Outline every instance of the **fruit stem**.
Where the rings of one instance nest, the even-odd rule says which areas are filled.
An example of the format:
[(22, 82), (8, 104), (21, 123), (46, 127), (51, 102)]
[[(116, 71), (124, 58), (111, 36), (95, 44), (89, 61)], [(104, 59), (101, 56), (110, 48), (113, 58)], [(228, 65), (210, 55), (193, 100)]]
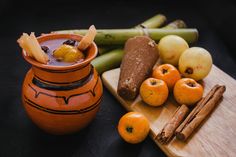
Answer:
[(133, 128), (129, 126), (130, 127), (126, 127), (126, 131), (129, 133), (132, 133), (133, 132)]
[(195, 87), (195, 83), (191, 82), (188, 82), (187, 85), (191, 87)]
[(193, 69), (189, 67), (185, 70), (185, 73), (189, 74), (193, 74)]
[(163, 75), (164, 74), (168, 72), (168, 70), (164, 69), (162, 71)]
[(158, 83), (154, 80), (152, 80), (151, 83), (151, 85), (156, 85)]

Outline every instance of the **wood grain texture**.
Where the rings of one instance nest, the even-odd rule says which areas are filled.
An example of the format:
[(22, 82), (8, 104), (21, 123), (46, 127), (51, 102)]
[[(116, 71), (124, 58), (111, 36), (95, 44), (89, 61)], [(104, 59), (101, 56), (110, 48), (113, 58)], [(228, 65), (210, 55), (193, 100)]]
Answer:
[(231, 157), (236, 156), (236, 92), (234, 88), (236, 88), (236, 81), (214, 65), (209, 75), (204, 79), (202, 83), (204, 87), (204, 96), (215, 84), (226, 85), (226, 90), (223, 96), (223, 100), (221, 102), (216, 108), (186, 142), (179, 141), (175, 137), (168, 145), (162, 145), (154, 138), (161, 130), (165, 124), (171, 117), (178, 105), (171, 95), (166, 103), (160, 107), (153, 107), (149, 106), (143, 102), (139, 96), (133, 101), (127, 101), (118, 96), (116, 91), (117, 89), (118, 82), (120, 70), (119, 68), (105, 72), (102, 77), (104, 84), (107, 88), (118, 100), (127, 111), (136, 111), (140, 112), (146, 116), (149, 120), (151, 129), (150, 136), (161, 149), (169, 156), (187, 156), (185, 157), (194, 156), (208, 156)]

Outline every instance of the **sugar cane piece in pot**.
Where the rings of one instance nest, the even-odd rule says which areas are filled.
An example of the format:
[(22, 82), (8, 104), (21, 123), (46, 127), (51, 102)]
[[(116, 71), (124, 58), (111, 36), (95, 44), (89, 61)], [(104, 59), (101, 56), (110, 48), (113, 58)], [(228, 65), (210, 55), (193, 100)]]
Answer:
[(48, 57), (42, 49), (37, 40), (34, 33), (32, 32), (29, 36), (27, 33), (23, 33), (23, 34), (17, 41), (22, 49), (24, 49), (27, 55), (33, 58), (39, 62), (44, 64), (48, 64), (47, 63), (49, 59)]

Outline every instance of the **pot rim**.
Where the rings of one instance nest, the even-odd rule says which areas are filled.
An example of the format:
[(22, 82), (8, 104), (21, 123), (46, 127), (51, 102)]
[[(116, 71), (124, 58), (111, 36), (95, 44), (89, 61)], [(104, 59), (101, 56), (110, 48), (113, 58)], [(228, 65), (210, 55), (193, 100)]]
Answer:
[[(41, 63), (37, 61), (31, 57), (27, 55), (26, 54), (25, 50), (22, 49), (22, 55), (25, 60), (32, 65), (36, 67), (43, 68), (41, 69), (55, 70), (59, 70), (57, 71), (64, 70), (68, 70), (80, 67), (88, 64), (97, 56), (98, 50), (97, 46), (94, 41), (89, 47), (89, 49), (95, 49), (93, 50), (89, 50), (86, 58), (81, 62), (76, 63), (71, 65), (59, 66), (50, 65)], [(79, 41), (81, 40), (83, 36), (78, 34), (59, 34), (51, 33), (49, 34), (44, 34), (38, 37), (37, 38), (39, 42), (39, 43), (50, 40), (63, 38), (67, 39), (71, 39)]]

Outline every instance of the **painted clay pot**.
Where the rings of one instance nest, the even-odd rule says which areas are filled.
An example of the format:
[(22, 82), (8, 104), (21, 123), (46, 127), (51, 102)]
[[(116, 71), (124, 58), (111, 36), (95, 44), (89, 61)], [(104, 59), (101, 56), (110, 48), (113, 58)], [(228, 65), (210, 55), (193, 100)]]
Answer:
[[(23, 56), (26, 61), (32, 65), (32, 67), (25, 76), (22, 89), (22, 98), (24, 107), (31, 120), (40, 128), (48, 133), (60, 135), (72, 133), (76, 132), (87, 126), (94, 118), (99, 108), (103, 92), (102, 83), (98, 74), (90, 63), (97, 55), (97, 47), (94, 42), (88, 49), (85, 60), (84, 61), (67, 66), (57, 66), (42, 64), (27, 56), (23, 50)], [(39, 43), (55, 39), (71, 39), (80, 41), (82, 37), (78, 35), (58, 34), (49, 34), (38, 37)]]

